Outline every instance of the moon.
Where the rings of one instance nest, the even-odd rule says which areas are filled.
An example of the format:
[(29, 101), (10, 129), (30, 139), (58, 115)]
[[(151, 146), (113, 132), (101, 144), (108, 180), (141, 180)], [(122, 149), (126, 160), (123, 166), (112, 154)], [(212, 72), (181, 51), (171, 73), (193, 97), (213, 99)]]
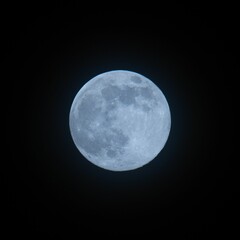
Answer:
[(131, 71), (121, 70), (115, 70), (100, 74), (88, 81), (79, 91), (74, 98), (70, 111), (69, 119), (70, 131), (73, 141), (80, 152), (87, 160), (99, 167), (107, 170), (116, 171), (126, 171), (136, 169), (145, 165), (154, 159), (164, 147), (169, 135), (171, 123), (171, 119), (169, 106), (165, 97), (161, 90), (150, 80), (142, 75)]

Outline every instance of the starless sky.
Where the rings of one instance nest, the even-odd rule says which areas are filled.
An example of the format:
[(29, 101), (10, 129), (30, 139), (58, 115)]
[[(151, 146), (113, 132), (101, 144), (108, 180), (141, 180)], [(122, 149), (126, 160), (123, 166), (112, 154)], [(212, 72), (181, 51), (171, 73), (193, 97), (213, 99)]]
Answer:
[[(8, 227), (24, 233), (48, 233), (53, 235), (60, 232), (99, 233), (115, 236), (140, 233), (159, 234), (166, 231), (189, 237), (215, 233), (230, 214), (226, 206), (227, 197), (232, 198), (233, 185), (229, 186), (226, 181), (232, 179), (229, 173), (229, 162), (232, 158), (231, 152), (225, 153), (224, 146), (228, 145), (227, 139), (232, 139), (231, 124), (227, 130), (223, 127), (229, 120), (226, 116), (226, 112), (233, 112), (231, 105), (232, 98), (225, 99), (233, 86), (227, 81), (223, 57), (227, 53), (224, 47), (224, 38), (220, 35), (223, 30), (222, 20), (214, 11), (195, 6), (173, 5), (167, 17), (163, 8), (150, 9), (143, 15), (136, 11), (113, 7), (111, 11), (92, 11), (79, 4), (65, 8), (63, 4), (58, 2), (44, 10), (44, 6), (32, 6), (33, 11), (15, 14), (13, 27), (9, 28), (10, 44), (9, 58), (11, 62), (9, 89), (10, 96), (8, 100), (6, 115), (8, 129), (6, 137), (10, 167), (7, 179), (10, 212), (6, 221)], [(167, 98), (171, 112), (171, 132), (166, 145), (158, 157), (145, 167), (129, 172), (112, 172), (101, 169), (88, 162), (79, 154), (71, 138), (69, 128), (69, 113), (72, 102), (79, 89), (89, 80), (100, 73), (118, 69), (134, 71), (147, 77), (157, 84)], [(35, 14), (38, 8), (40, 13)]]

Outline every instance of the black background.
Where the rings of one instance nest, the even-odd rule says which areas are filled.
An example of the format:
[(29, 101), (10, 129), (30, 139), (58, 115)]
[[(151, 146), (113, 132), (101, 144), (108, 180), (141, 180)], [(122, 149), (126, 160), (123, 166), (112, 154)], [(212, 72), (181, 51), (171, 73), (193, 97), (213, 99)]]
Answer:
[[(85, 233), (115, 237), (122, 236), (145, 236), (169, 237), (174, 236), (183, 239), (200, 239), (204, 236), (213, 236), (233, 233), (236, 228), (234, 217), (234, 201), (237, 191), (236, 176), (232, 173), (233, 151), (228, 150), (234, 143), (234, 115), (232, 91), (233, 87), (229, 69), (234, 69), (233, 61), (227, 41), (231, 36), (224, 12), (220, 12), (216, 7), (174, 4), (168, 8), (162, 5), (141, 5), (140, 9), (122, 4), (108, 5), (108, 9), (84, 6), (77, 2), (67, 5), (61, 2), (56, 2), (52, 5), (37, 4), (15, 6), (12, 15), (12, 26), (9, 30), (9, 57), (11, 69), (8, 74), (11, 78), (7, 83), (10, 94), (6, 112), (7, 128), (6, 135), (9, 169), (6, 181), (8, 187), (7, 224), (8, 233), (35, 236), (42, 234), (48, 236), (76, 234), (83, 237)], [(126, 172), (113, 172), (100, 169), (84, 159), (74, 145), (70, 135), (68, 119), (72, 101), (79, 89), (91, 78), (105, 71), (123, 69), (137, 72), (149, 78), (157, 84), (166, 96), (171, 110), (172, 122), (170, 136), (165, 147), (156, 159), (142, 168)]]

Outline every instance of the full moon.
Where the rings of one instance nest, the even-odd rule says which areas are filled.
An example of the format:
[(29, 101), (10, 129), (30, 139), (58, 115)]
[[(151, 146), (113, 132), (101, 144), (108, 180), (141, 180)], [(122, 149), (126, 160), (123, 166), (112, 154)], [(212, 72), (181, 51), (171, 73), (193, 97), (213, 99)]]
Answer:
[(74, 98), (70, 111), (69, 122), (71, 135), (77, 148), (84, 157), (92, 163), (101, 168), (113, 171), (126, 171), (136, 169), (145, 165), (154, 159), (160, 152), (163, 148), (168, 138), (170, 130), (171, 122), (170, 110), (166, 98), (162, 92), (152, 81), (140, 74), (134, 72), (122, 70), (116, 70), (100, 74), (88, 81), (79, 91)]

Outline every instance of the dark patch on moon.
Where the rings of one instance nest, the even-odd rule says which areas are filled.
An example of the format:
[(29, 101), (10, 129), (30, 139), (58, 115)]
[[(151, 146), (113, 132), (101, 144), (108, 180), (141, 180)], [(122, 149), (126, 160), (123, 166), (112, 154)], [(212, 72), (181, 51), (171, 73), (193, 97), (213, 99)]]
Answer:
[[(99, 156), (102, 150), (108, 149), (107, 155), (112, 158), (117, 155), (117, 151), (121, 152), (122, 147), (128, 143), (129, 139), (128, 137), (124, 135), (121, 131), (117, 129), (111, 128), (111, 124), (115, 118), (109, 114), (112, 111), (107, 111), (103, 112), (101, 108), (96, 108), (96, 101), (89, 96), (86, 99), (85, 97), (78, 107), (78, 118), (71, 122), (71, 126), (75, 126), (75, 130), (78, 134), (74, 136), (75, 141), (78, 146), (88, 153), (95, 156)], [(99, 127), (96, 127), (96, 129), (91, 129), (90, 126), (101, 114), (104, 120)], [(80, 129), (78, 132), (77, 127)], [(111, 150), (114, 148), (116, 151)], [(103, 131), (107, 128), (107, 131)]]
[(112, 157), (116, 156), (117, 152), (112, 150), (112, 147), (120, 152), (120, 148), (121, 150), (123, 146), (127, 145), (129, 138), (122, 133), (116, 129), (113, 129), (109, 131), (98, 131), (94, 132), (94, 138), (90, 138), (88, 134), (93, 132), (91, 131), (90, 131), (86, 129), (82, 129), (77, 136), (75, 140), (77, 144), (77, 146), (79, 146), (83, 149), (88, 153), (95, 156), (99, 156), (102, 150), (107, 149), (108, 149), (107, 156)]
[(141, 107), (140, 108), (145, 112), (149, 112), (151, 109), (147, 104), (143, 104), (139, 106)]
[(137, 92), (135, 88), (130, 88), (132, 87), (125, 86), (124, 89), (120, 89), (119, 87), (113, 86), (110, 86), (103, 88), (101, 91), (103, 97), (108, 103), (106, 104), (110, 105), (114, 100), (119, 99), (119, 101), (125, 105), (135, 104), (135, 97), (137, 96)]
[(115, 145), (113, 146), (120, 147), (125, 146), (129, 139), (128, 137), (123, 134), (120, 130), (114, 128), (110, 128), (108, 132), (105, 132), (105, 134), (106, 134), (104, 138), (106, 139), (106, 142), (110, 143), (110, 146)]
[(109, 86), (108, 86), (102, 89), (101, 91), (102, 95), (105, 100), (110, 102), (111, 101), (115, 99), (120, 96), (121, 92), (121, 89), (115, 86), (111, 85)]
[(96, 101), (93, 96), (89, 95), (84, 98), (83, 98), (81, 102), (78, 106), (77, 108), (78, 112), (78, 123), (81, 127), (85, 128), (89, 126), (90, 122), (94, 120), (100, 113), (102, 109), (100, 109), (102, 108), (97, 106)]
[(153, 99), (153, 93), (151, 89), (147, 87), (143, 87), (145, 88), (140, 88), (140, 95), (147, 99)]
[[(102, 95), (106, 102), (106, 110), (104, 113), (104, 119), (106, 120), (106, 124), (109, 124), (109, 121), (114, 120), (113, 116), (110, 116), (111, 111), (112, 111), (117, 108), (118, 104), (118, 101), (123, 104), (127, 106), (132, 104), (141, 109), (145, 112), (149, 112), (151, 109), (148, 105), (148, 104), (141, 103), (141, 104), (136, 101), (136, 97), (139, 96), (143, 97), (144, 99), (151, 100), (151, 102), (156, 102), (156, 100), (153, 96), (153, 92), (151, 88), (145, 87), (132, 87), (126, 86), (122, 89), (116, 86), (112, 85), (106, 87), (101, 90)], [(139, 80), (142, 81), (139, 77), (135, 76), (134, 76), (130, 79), (137, 81)]]
[(77, 136), (75, 140), (76, 140), (77, 146), (79, 146), (83, 149), (88, 153), (93, 155), (97, 155), (101, 150), (103, 148), (107, 146), (107, 143), (103, 142), (98, 133), (94, 133), (94, 139), (92, 139), (90, 138), (87, 130), (86, 129), (82, 129)]
[(116, 116), (115, 116), (110, 113), (114, 110), (112, 109), (108, 109), (107, 107), (107, 110), (102, 113), (101, 114), (104, 120), (102, 123), (103, 128), (104, 127), (108, 127), (111, 126), (111, 122), (115, 120), (116, 120)]
[(130, 78), (132, 82), (139, 84), (142, 82), (141, 78), (137, 76), (131, 76), (131, 78)]
[[(107, 155), (112, 158), (117, 155), (117, 151), (121, 152), (122, 147), (126, 145), (129, 140), (122, 132), (118, 130), (111, 127), (112, 122), (117, 118), (111, 114), (112, 110), (117, 107), (116, 97), (120, 101), (126, 104), (131, 104), (135, 100), (130, 88), (127, 88), (123, 90), (115, 86), (108, 86), (102, 90), (102, 95), (106, 102), (106, 108), (105, 110), (97, 106), (97, 101), (101, 101), (101, 99), (95, 97), (90, 94), (85, 96), (80, 103), (77, 108), (78, 112), (78, 116), (73, 125), (80, 128), (79, 134), (75, 136), (75, 140), (78, 146), (91, 155), (98, 156), (102, 150), (107, 149)], [(90, 128), (91, 124), (96, 121), (99, 117), (104, 119), (100, 124), (100, 126), (94, 130), (95, 129)], [(104, 131), (107, 127), (108, 131)], [(112, 150), (114, 147), (115, 151)]]
[(117, 155), (116, 151), (110, 149), (110, 150), (107, 151), (107, 156), (111, 158), (113, 158)]
[(130, 87), (126, 87), (125, 89), (121, 91), (121, 93), (119, 97), (120, 102), (121, 102), (125, 105), (135, 104), (136, 103), (135, 98), (137, 94), (136, 89)]

